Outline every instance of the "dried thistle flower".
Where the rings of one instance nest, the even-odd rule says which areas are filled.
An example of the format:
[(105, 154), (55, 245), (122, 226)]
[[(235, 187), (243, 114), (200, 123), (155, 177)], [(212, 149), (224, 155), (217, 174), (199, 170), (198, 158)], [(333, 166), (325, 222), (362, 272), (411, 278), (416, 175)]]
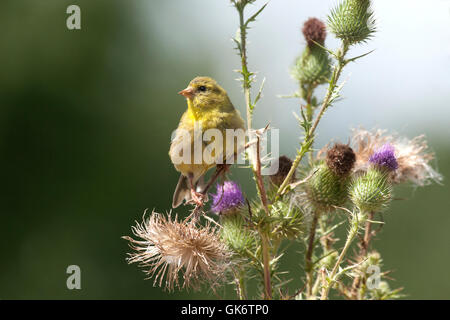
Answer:
[[(174, 287), (198, 289), (204, 281), (213, 286), (223, 274), (226, 267), (229, 254), (224, 243), (220, 241), (215, 229), (209, 225), (198, 229), (193, 223), (178, 222), (176, 217), (172, 220), (171, 215), (166, 217), (154, 211), (146, 220), (145, 216), (142, 223), (136, 222), (136, 226), (132, 226), (132, 233), (139, 239), (134, 239), (130, 237), (124, 237), (135, 252), (129, 253), (127, 259), (128, 263), (138, 263), (140, 267), (145, 268), (144, 272), (150, 277), (154, 277), (154, 285), (163, 286), (163, 279), (165, 278), (165, 289), (172, 291)], [(182, 270), (183, 282), (181, 287), (178, 276)]]
[(434, 181), (438, 183), (442, 182), (442, 176), (435, 170), (431, 167), (430, 163), (434, 158), (434, 153), (428, 150), (428, 146), (424, 134), (411, 139), (386, 134), (386, 130), (374, 130), (370, 131), (360, 128), (353, 130), (351, 141), (356, 154), (356, 161), (354, 169), (355, 172), (367, 170), (370, 164), (369, 160), (372, 154), (379, 149), (385, 144), (388, 143), (393, 146), (398, 165), (398, 169), (390, 173), (390, 178), (393, 183), (401, 183), (410, 182), (416, 185), (421, 186), (427, 185)]
[(326, 36), (326, 25), (320, 20), (316, 18), (309, 18), (304, 24), (302, 30), (302, 32), (309, 46), (315, 45), (314, 41), (322, 45), (324, 44)]
[(328, 167), (336, 174), (340, 176), (345, 176), (349, 174), (353, 167), (356, 160), (355, 154), (353, 150), (350, 146), (343, 144), (336, 143), (332, 148), (328, 149), (326, 156), (326, 162)]
[(331, 64), (328, 52), (322, 47), (324, 44), (326, 36), (326, 27), (323, 22), (316, 18), (309, 18), (304, 24), (302, 31), (307, 43), (307, 45), (301, 56), (298, 57), (291, 71), (293, 78), (299, 81), (301, 87), (308, 86), (314, 87), (327, 82), (331, 75)]
[(234, 212), (241, 207), (244, 203), (244, 197), (241, 189), (239, 185), (232, 181), (226, 181), (222, 184), (217, 184), (216, 191), (217, 193), (212, 195), (213, 203), (211, 209), (214, 213), (219, 214), (228, 214)]

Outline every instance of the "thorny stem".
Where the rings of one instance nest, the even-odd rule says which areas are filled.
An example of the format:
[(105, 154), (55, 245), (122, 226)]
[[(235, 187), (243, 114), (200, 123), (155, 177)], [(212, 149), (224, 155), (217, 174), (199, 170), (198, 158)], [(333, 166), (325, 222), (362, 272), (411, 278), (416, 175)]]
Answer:
[[(240, 48), (241, 64), (242, 68), (241, 73), (243, 77), (243, 87), (245, 98), (247, 121), (247, 129), (250, 136), (250, 140), (252, 140), (252, 111), (250, 91), (251, 85), (250, 73), (248, 70), (247, 62), (246, 39), (247, 26), (244, 20), (244, 7), (240, 8), (237, 7), (239, 13), (240, 33)], [(264, 231), (260, 231), (262, 249), (262, 253), (264, 272), (265, 299), (272, 299), (270, 263), (269, 240)], [(261, 166), (259, 150), (260, 145), (259, 141), (259, 137), (256, 138), (258, 139), (257, 146), (256, 163), (253, 171), (257, 185), (260, 198), (267, 216), (270, 214), (268, 206), (267, 196), (261, 174)], [(252, 152), (253, 147), (249, 147), (249, 152)]]
[(306, 253), (305, 262), (305, 268), (307, 273), (306, 276), (306, 290), (307, 298), (310, 298), (312, 293), (313, 281), (313, 274), (312, 255), (314, 250), (314, 246), (316, 230), (317, 226), (318, 218), (318, 214), (317, 210), (314, 214), (314, 215), (311, 227), (310, 232), (308, 243), (308, 248)]
[[(374, 216), (374, 212), (370, 212), (368, 215), (368, 218), (366, 222), (364, 238), (361, 241), (359, 245), (360, 246), (359, 259), (362, 260), (367, 254), (370, 242), (372, 237), (371, 222), (372, 221)], [(361, 280), (361, 275), (357, 275), (354, 280), (352, 284), (351, 291), (351, 298), (355, 299), (359, 298), (358, 295), (358, 291), (361, 285), (362, 279)]]
[(361, 242), (361, 253), (360, 251), (361, 256), (363, 256), (367, 255), (367, 253), (370, 241), (371, 241), (372, 234), (371, 225), (371, 220), (372, 222), (374, 216), (374, 212), (370, 212), (368, 215), (368, 220), (366, 221), (365, 234), (363, 239)]
[[(307, 90), (306, 97), (306, 103), (307, 103), (305, 108), (306, 110), (307, 121), (312, 121), (313, 113), (313, 111), (312, 98), (315, 87), (311, 85), (309, 85)], [(302, 109), (302, 106), (301, 107)]]
[[(306, 110), (306, 117), (308, 122), (311, 122), (313, 117), (314, 110), (314, 106), (312, 104), (312, 98), (315, 87), (316, 86), (309, 85), (308, 88), (306, 98), (306, 103), (307, 103), (305, 108)], [(313, 154), (311, 151), (309, 154), (309, 158), (311, 165), (313, 162)]]
[(256, 156), (256, 164), (255, 173), (258, 187), (260, 194), (261, 200), (262, 202), (267, 215), (269, 215), (268, 201), (266, 192), (262, 178), (261, 171), (260, 149), (260, 137), (261, 136), (257, 135), (257, 142), (256, 149), (257, 147)]
[(356, 236), (358, 231), (359, 222), (358, 221), (357, 213), (353, 213), (353, 215), (350, 228), (344, 247), (341, 252), (328, 278), (322, 290), (321, 300), (326, 300), (328, 297), (329, 291), (331, 287), (336, 280), (336, 275), (339, 269), (339, 267), (343, 260), (353, 240)]
[(242, 7), (242, 10), (238, 10), (239, 14), (240, 28), (240, 42), (241, 48), (240, 52), (241, 58), (241, 64), (242, 68), (241, 73), (243, 77), (243, 86), (246, 106), (247, 124), (247, 128), (249, 131), (252, 127), (252, 116), (251, 101), (250, 90), (251, 86), (250, 81), (250, 74), (248, 70), (247, 62), (246, 39), (246, 28), (244, 20), (244, 10)]
[(317, 276), (316, 281), (314, 283), (312, 291), (312, 296), (317, 296), (318, 290), (319, 292), (320, 282), (320, 273), (318, 273)]
[[(317, 274), (316, 280), (314, 284), (312, 289), (311, 296), (317, 296), (318, 292), (320, 288), (321, 278), (319, 271)], [(325, 228), (323, 219), (319, 219), (318, 222), (319, 226), (318, 230), (319, 229), (321, 235), (325, 234)], [(322, 249), (322, 254), (325, 255), (328, 253), (329, 249), (325, 243), (321, 241)]]
[(245, 289), (245, 284), (244, 275), (242, 271), (243, 270), (239, 270), (236, 275), (236, 287), (238, 294), (240, 300), (245, 300), (247, 299)]
[[(272, 299), (271, 277), (270, 266), (270, 262), (269, 241), (268, 237), (265, 231), (261, 231), (262, 249), (263, 261), (264, 271), (264, 275), (265, 293), (266, 299)], [(267, 216), (269, 216), (269, 210), (267, 202), (267, 198), (266, 193), (262, 179), (261, 173), (260, 150), (260, 138), (261, 137), (257, 136), (257, 146), (256, 167), (255, 174), (258, 187), (261, 199)]]
[(336, 54), (337, 60), (337, 64), (334, 69), (330, 83), (326, 96), (322, 104), (321, 108), (311, 129), (310, 134), (315, 132), (316, 129), (324, 113), (330, 105), (331, 98), (337, 85), (337, 82), (340, 77), (342, 71), (347, 62), (346, 62), (344, 58), (349, 48), (349, 46), (344, 40), (340, 49)]
[(337, 82), (339, 79), (344, 66), (349, 62), (345, 60), (345, 56), (350, 46), (343, 40), (341, 48), (337, 51), (336, 55), (337, 62), (335, 66), (330, 80), (329, 85), (325, 98), (322, 103), (321, 107), (312, 127), (310, 129), (305, 135), (305, 138), (297, 155), (290, 170), (285, 179), (279, 188), (275, 197), (276, 201), (283, 194), (302, 159), (305, 154), (310, 151), (310, 147), (314, 140), (315, 132), (322, 117), (325, 112), (331, 104), (333, 95), (337, 86)]

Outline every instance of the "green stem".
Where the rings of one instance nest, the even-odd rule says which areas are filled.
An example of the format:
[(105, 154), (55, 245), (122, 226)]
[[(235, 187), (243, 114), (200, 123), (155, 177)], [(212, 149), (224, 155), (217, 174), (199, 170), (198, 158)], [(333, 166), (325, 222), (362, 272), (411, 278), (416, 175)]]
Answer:
[[(361, 261), (367, 256), (368, 250), (372, 235), (371, 222), (374, 217), (375, 212), (369, 212), (365, 227), (365, 233), (363, 238), (360, 243), (360, 251), (356, 261)], [(351, 295), (353, 299), (361, 299), (363, 295), (360, 291), (362, 284), (363, 278), (358, 274), (355, 278), (352, 284), (351, 291)]]
[[(252, 115), (251, 96), (250, 92), (251, 84), (250, 73), (248, 69), (247, 62), (246, 39), (247, 31), (244, 16), (244, 6), (240, 7), (236, 7), (239, 13), (240, 33), (240, 48), (241, 64), (242, 68), (241, 73), (243, 77), (243, 87), (245, 99), (247, 119), (247, 130), (249, 135), (249, 139), (252, 140)], [(267, 299), (272, 299), (271, 277), (270, 266), (270, 249), (268, 237), (263, 231), (260, 231), (262, 252), (264, 275), (265, 297)], [(269, 212), (267, 196), (261, 174), (261, 167), (259, 151), (259, 139), (258, 137), (256, 157), (256, 163), (253, 167), (253, 171), (255, 178), (259, 195), (265, 211), (266, 215), (269, 216)], [(249, 147), (249, 152), (252, 153), (254, 146)]]
[(239, 271), (239, 274), (237, 279), (237, 288), (240, 301), (241, 300), (245, 300), (247, 299), (246, 295), (245, 282), (244, 278), (245, 279), (244, 275), (242, 271)]
[(271, 277), (270, 266), (269, 241), (267, 235), (263, 232), (261, 234), (262, 246), (263, 262), (264, 272), (264, 276), (265, 298), (271, 301), (272, 297)]
[(347, 238), (344, 247), (341, 252), (329, 276), (329, 280), (327, 282), (324, 286), (322, 291), (321, 300), (325, 300), (328, 299), (329, 290), (333, 284), (337, 279), (335, 279), (337, 273), (339, 269), (339, 267), (343, 260), (353, 240), (357, 234), (358, 230), (359, 223), (358, 218), (356, 213), (353, 213), (350, 230), (349, 230)]
[[(309, 123), (312, 122), (314, 110), (314, 106), (312, 104), (312, 98), (315, 87), (316, 86), (310, 85), (308, 88), (307, 92), (306, 101), (307, 103), (305, 108), (306, 110), (306, 118)], [(312, 166), (313, 160), (313, 153), (311, 152), (309, 152), (309, 161)]]
[[(264, 273), (265, 295), (266, 299), (272, 299), (271, 275), (270, 264), (270, 244), (268, 236), (264, 230), (260, 230), (262, 251), (263, 259)], [(256, 169), (254, 172), (259, 192), (260, 198), (264, 208), (266, 215), (269, 216), (270, 212), (268, 206), (267, 197), (262, 178), (261, 173), (260, 150), (260, 141), (258, 136), (257, 139), (256, 165)]]
[(314, 247), (315, 237), (318, 219), (318, 215), (317, 210), (314, 214), (314, 215), (310, 231), (309, 239), (308, 243), (308, 247), (305, 258), (306, 281), (306, 294), (308, 299), (310, 299), (312, 294), (313, 280), (313, 270), (314, 270), (312, 262), (312, 255), (314, 251)]
[(241, 51), (240, 49), (241, 57), (241, 61), (243, 81), (243, 86), (245, 99), (247, 119), (247, 127), (249, 131), (252, 127), (252, 120), (251, 99), (251, 95), (250, 90), (251, 86), (250, 81), (250, 74), (248, 70), (247, 62), (246, 41), (246, 36), (247, 32), (244, 20), (244, 8), (240, 9), (242, 10), (238, 10), (239, 14), (240, 30), (240, 37)]
[(285, 179), (279, 188), (275, 197), (275, 200), (278, 200), (281, 195), (283, 194), (302, 159), (305, 154), (310, 151), (310, 147), (314, 140), (315, 132), (322, 117), (325, 112), (331, 104), (331, 99), (337, 85), (337, 81), (339, 80), (342, 70), (346, 64), (345, 57), (350, 45), (343, 41), (341, 47), (336, 54), (337, 63), (334, 68), (327, 92), (325, 98), (322, 103), (320, 110), (310, 130), (306, 134), (300, 150), (297, 155), (290, 170)]

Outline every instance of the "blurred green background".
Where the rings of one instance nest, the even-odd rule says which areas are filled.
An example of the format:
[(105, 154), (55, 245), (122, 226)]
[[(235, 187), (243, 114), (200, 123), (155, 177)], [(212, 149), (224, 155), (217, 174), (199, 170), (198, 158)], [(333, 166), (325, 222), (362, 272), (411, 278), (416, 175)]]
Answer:
[[(212, 298), (209, 293), (166, 293), (153, 285), (135, 265), (129, 266), (125, 261), (128, 245), (120, 236), (130, 234), (130, 226), (140, 219), (146, 208), (166, 212), (178, 177), (167, 156), (171, 133), (185, 107), (185, 100), (176, 94), (196, 75), (209, 75), (217, 79), (228, 91), (236, 106), (243, 112), (243, 96), (233, 70), (240, 66), (230, 39), (237, 29), (237, 17), (228, 1), (62, 0), (1, 0), (0, 7), (0, 163), (2, 169), (0, 243), (0, 299), (113, 299)], [(346, 69), (344, 97), (326, 116), (319, 131), (318, 147), (332, 139), (347, 141), (350, 127), (360, 125), (391, 129), (412, 137), (424, 133), (438, 157), (436, 164), (443, 176), (450, 176), (449, 116), (450, 88), (450, 3), (442, 1), (380, 1), (374, 5), (380, 29), (374, 40), (353, 50), (354, 55), (376, 48), (373, 54)], [(395, 286), (404, 286), (408, 299), (450, 299), (450, 199), (448, 186), (433, 185), (415, 190), (407, 187), (397, 193), (408, 200), (396, 201), (385, 217), (386, 225), (374, 245), (382, 252), (386, 268), (394, 269)], [(272, 1), (250, 31), (249, 57), (251, 70), (258, 70), (258, 79), (267, 78), (264, 96), (256, 111), (256, 126), (264, 126), (268, 122), (281, 129), (281, 152), (293, 157), (300, 132), (291, 113), (299, 108), (296, 100), (279, 99), (276, 95), (292, 93), (296, 88), (287, 71), (305, 44), (298, 30), (309, 16), (324, 18), (335, 1)], [(82, 30), (73, 31), (66, 29), (66, 7), (75, 3), (81, 7)], [(73, 264), (81, 266), (81, 290), (68, 290), (66, 268)], [(244, 169), (234, 169), (233, 177), (243, 183), (248, 194), (254, 193)], [(287, 268), (299, 268), (300, 258), (296, 255), (285, 261)], [(330, 35), (326, 45), (336, 47), (337, 43)]]

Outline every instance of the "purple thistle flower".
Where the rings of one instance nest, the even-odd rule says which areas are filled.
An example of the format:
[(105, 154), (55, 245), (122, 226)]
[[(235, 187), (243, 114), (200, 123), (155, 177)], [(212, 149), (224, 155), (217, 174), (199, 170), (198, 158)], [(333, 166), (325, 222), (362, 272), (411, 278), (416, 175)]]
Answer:
[(393, 146), (389, 144), (385, 144), (379, 149), (370, 156), (369, 161), (371, 163), (378, 166), (383, 167), (391, 171), (395, 171), (398, 167), (398, 163), (396, 158), (394, 154), (394, 148)]
[(241, 189), (238, 184), (232, 181), (226, 181), (222, 184), (217, 184), (216, 188), (217, 194), (212, 194), (213, 204), (211, 208), (212, 211), (217, 214), (226, 212), (238, 208), (244, 204), (244, 198)]

